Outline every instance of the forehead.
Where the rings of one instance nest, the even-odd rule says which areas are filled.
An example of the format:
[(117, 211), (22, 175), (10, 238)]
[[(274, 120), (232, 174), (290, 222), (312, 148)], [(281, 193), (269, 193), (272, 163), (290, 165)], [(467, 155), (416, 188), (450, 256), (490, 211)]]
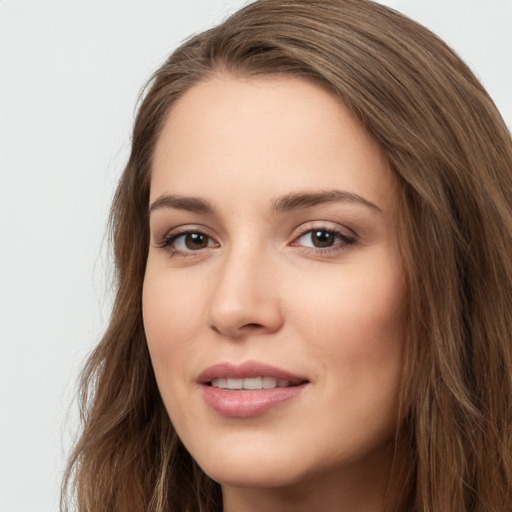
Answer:
[(156, 147), (153, 163), (151, 186), (151, 201), (161, 194), (170, 192), (211, 198), (227, 188), (234, 194), (241, 194), (248, 198), (247, 190), (255, 190), (270, 197), (307, 189), (326, 189), (339, 188), (356, 193), (364, 193), (380, 204), (388, 202), (394, 183), (384, 152), (362, 125), (336, 97), (321, 87), (303, 79), (284, 76), (271, 76), (245, 79), (220, 77), (203, 82), (193, 87), (178, 100), (168, 115)]

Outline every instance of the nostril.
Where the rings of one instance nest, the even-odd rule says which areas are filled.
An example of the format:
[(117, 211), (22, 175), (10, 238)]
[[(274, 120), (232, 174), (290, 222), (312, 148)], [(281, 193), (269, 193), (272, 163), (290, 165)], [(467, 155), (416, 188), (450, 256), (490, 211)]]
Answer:
[(245, 324), (243, 327), (251, 329), (255, 329), (263, 327), (261, 326), (263, 325), (256, 323), (247, 323), (249, 324)]

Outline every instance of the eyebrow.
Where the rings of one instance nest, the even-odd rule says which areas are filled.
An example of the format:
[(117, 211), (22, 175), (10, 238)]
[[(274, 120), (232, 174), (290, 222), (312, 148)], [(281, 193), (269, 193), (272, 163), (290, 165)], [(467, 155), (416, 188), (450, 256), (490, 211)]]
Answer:
[(298, 209), (307, 208), (329, 203), (338, 202), (356, 203), (364, 206), (382, 214), (382, 210), (374, 203), (354, 193), (340, 190), (329, 190), (317, 192), (291, 193), (277, 199), (273, 202), (273, 208), (275, 212), (285, 212)]
[[(272, 209), (277, 213), (281, 213), (336, 202), (358, 203), (379, 213), (383, 213), (381, 209), (375, 204), (368, 200), (354, 193), (340, 190), (328, 190), (317, 192), (307, 192), (291, 193), (275, 199), (272, 203)], [(150, 212), (163, 208), (167, 208), (190, 211), (196, 213), (214, 214), (216, 209), (207, 201), (201, 198), (168, 194), (163, 194), (156, 199), (149, 207)]]
[(169, 194), (165, 194), (160, 196), (150, 205), (149, 210), (150, 213), (155, 210), (163, 208), (169, 208), (194, 212), (199, 213), (214, 214), (214, 207), (208, 201), (198, 198)]

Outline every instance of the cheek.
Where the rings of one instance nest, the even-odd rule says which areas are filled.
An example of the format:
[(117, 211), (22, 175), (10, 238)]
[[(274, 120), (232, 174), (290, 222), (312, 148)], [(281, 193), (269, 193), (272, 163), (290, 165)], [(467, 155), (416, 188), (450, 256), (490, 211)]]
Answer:
[(342, 274), (338, 280), (317, 279), (314, 285), (303, 283), (304, 293), (295, 294), (296, 322), (304, 343), (303, 351), (307, 353), (310, 359), (322, 361), (324, 370), (320, 377), (331, 392), (333, 402), (342, 394), (345, 410), (353, 410), (355, 418), (365, 414), (371, 417), (378, 408), (390, 421), (394, 421), (400, 381), (402, 374), (405, 327), (406, 292), (400, 271), (392, 266), (379, 264), (374, 267), (368, 266), (360, 273), (355, 267)]
[(183, 287), (164, 272), (157, 273), (148, 267), (144, 282), (142, 299), (144, 327), (149, 350), (158, 382), (168, 379), (177, 374), (176, 370), (184, 369), (188, 354), (192, 349), (194, 345), (193, 341), (201, 324), (201, 299), (188, 284)]
[(317, 340), (324, 350), (331, 348), (334, 354), (341, 344), (323, 343), (323, 339), (338, 337), (343, 346), (353, 350), (357, 353), (366, 350), (371, 351), (388, 342), (398, 344), (403, 336), (405, 312), (405, 287), (400, 270), (393, 265), (378, 262), (374, 265), (347, 267), (338, 272), (317, 273), (314, 279), (303, 279), (299, 286), (300, 292), (290, 290), (289, 294), (293, 300), (289, 305), (290, 312), (311, 333), (310, 340)]
[(197, 348), (196, 340), (199, 327), (199, 299), (189, 285), (184, 288), (169, 276), (170, 272), (157, 272), (148, 267), (143, 286), (143, 320), (148, 348), (157, 383), (163, 401), (173, 424), (178, 429), (181, 425), (181, 431), (186, 431), (187, 408), (183, 408), (183, 404), (192, 401), (190, 383), (194, 380), (189, 367)]
[(338, 431), (343, 431), (346, 438), (355, 446), (363, 447), (389, 439), (395, 429), (398, 418), (398, 400), (403, 367), (403, 354), (405, 334), (404, 318), (405, 302), (405, 289), (400, 274), (396, 272), (355, 275), (344, 278), (344, 289), (342, 294), (333, 291), (317, 303), (316, 309), (318, 314), (317, 327), (310, 337), (310, 355), (312, 359), (322, 359), (325, 371), (322, 376), (331, 422), (335, 425), (333, 435)]

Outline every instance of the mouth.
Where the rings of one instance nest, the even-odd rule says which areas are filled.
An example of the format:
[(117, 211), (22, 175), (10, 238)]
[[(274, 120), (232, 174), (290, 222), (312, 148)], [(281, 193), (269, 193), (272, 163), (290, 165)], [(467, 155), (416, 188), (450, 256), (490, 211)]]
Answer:
[(209, 383), (212, 387), (229, 390), (258, 390), (293, 387), (307, 382), (308, 381), (294, 382), (284, 379), (278, 379), (274, 377), (266, 376), (258, 376), (260, 377), (238, 378), (215, 378)]
[(298, 397), (310, 383), (309, 379), (263, 363), (249, 361), (238, 365), (229, 363), (222, 363), (212, 366), (201, 373), (197, 380), (201, 387), (206, 404), (214, 411), (224, 417), (252, 417), (262, 415), (278, 406)]
[(297, 386), (310, 380), (304, 376), (294, 374), (284, 369), (264, 363), (255, 361), (247, 361), (240, 364), (236, 364), (225, 362), (214, 365), (201, 372), (197, 378), (198, 383), (222, 389), (237, 390), (249, 390), (283, 388)]

